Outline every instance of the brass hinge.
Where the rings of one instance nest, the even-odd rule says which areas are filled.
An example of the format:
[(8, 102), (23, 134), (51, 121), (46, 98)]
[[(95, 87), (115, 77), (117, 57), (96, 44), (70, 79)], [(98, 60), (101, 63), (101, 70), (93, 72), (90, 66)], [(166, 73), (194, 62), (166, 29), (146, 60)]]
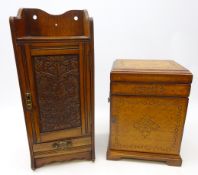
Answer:
[(111, 123), (114, 123), (112, 124), (116, 123), (116, 117), (115, 116), (111, 116)]
[(31, 93), (27, 92), (29, 93), (26, 93), (26, 108), (29, 110), (33, 109), (32, 108), (32, 100)]

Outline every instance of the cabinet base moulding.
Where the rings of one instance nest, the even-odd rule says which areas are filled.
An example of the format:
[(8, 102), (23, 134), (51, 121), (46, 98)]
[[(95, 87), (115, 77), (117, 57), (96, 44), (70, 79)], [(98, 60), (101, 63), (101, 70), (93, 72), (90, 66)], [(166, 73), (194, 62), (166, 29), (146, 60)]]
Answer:
[(54, 156), (48, 157), (38, 158), (33, 161), (36, 162), (32, 165), (32, 169), (40, 168), (41, 167), (48, 164), (52, 163), (56, 163), (64, 161), (68, 161), (81, 160), (92, 160), (94, 163), (95, 159), (94, 157), (93, 157), (91, 152), (80, 152), (82, 153), (74, 154), (70, 154), (65, 156), (65, 155)]
[(107, 154), (107, 160), (112, 160), (129, 159), (137, 159), (142, 160), (157, 161), (164, 162), (168, 165), (173, 166), (181, 166), (182, 162), (182, 157), (181, 159), (180, 155), (163, 154), (157, 153), (150, 153), (142, 152), (128, 151), (124, 151), (108, 149)]

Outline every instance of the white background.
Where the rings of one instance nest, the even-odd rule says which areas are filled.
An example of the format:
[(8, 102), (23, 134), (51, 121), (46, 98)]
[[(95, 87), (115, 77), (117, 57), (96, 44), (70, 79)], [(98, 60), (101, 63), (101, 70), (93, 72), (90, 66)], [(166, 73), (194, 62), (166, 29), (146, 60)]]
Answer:
[[(0, 15), (0, 98), (0, 174), (6, 174), (27, 175), (35, 173), (48, 175), (79, 174), (120, 174), (153, 174), (151, 175), (160, 174), (180, 174), (197, 174), (198, 167), (198, 141), (197, 137), (198, 129), (198, 106), (198, 82), (198, 0), (94, 0), (58, 0), (54, 1), (50, 0), (7, 0), (1, 2)], [(87, 161), (74, 161), (48, 165), (36, 170), (35, 172), (30, 169), (30, 162), (28, 146), (19, 89), (8, 20), (9, 16), (16, 16), (19, 7), (40, 8), (52, 14), (60, 14), (68, 10), (75, 9), (87, 9), (90, 16), (94, 17), (95, 29), (95, 87), (96, 103), (95, 107), (96, 145), (96, 159), (95, 163)], [(109, 73), (113, 62), (116, 58), (173, 59), (191, 70), (194, 75), (194, 80), (193, 82), (181, 151), (181, 155), (183, 159), (183, 163), (182, 167), (171, 167), (161, 163), (133, 160), (111, 161), (106, 161), (106, 153), (109, 129), (109, 105), (107, 101), (109, 90)]]

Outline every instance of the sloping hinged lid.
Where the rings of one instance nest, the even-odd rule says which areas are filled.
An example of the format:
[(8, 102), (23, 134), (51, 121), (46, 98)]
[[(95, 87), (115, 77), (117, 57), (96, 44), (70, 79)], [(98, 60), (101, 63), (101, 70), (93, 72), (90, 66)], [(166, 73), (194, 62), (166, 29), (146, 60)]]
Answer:
[(114, 61), (111, 73), (111, 81), (117, 81), (136, 82), (153, 83), (157, 82), (166, 83), (191, 83), (192, 81), (192, 74), (190, 71), (179, 64), (172, 60), (138, 60), (122, 59), (118, 59)]

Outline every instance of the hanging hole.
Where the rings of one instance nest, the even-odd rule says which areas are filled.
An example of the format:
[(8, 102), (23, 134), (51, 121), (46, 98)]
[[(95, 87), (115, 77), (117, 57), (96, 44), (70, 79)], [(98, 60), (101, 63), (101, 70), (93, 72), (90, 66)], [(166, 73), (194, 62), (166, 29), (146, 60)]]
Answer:
[(58, 25), (57, 23), (54, 24), (56, 28)]
[(77, 21), (78, 21), (78, 16), (74, 16), (74, 20)]
[(32, 18), (35, 20), (39, 19), (38, 18), (37, 15), (34, 14)]

